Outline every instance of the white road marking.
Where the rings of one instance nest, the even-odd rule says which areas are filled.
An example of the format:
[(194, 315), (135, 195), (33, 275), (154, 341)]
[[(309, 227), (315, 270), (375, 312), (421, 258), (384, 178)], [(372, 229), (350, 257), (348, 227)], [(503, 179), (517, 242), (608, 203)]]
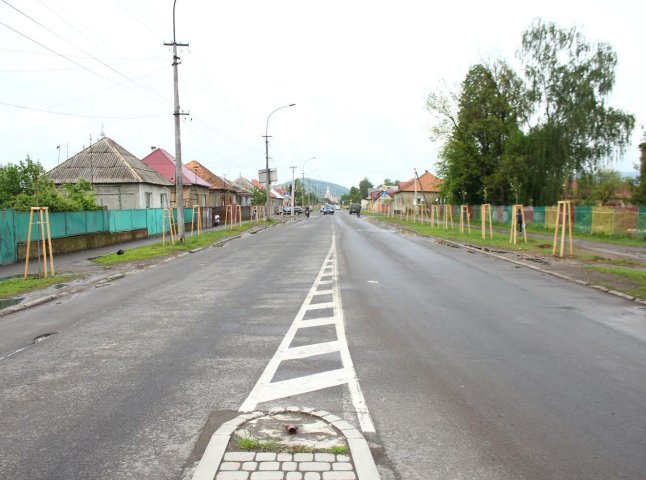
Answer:
[[(347, 384), (362, 432), (375, 432), (374, 426), (363, 396), (350, 354), (345, 333), (344, 318), (339, 283), (334, 233), (331, 247), (318, 275), (288, 331), (251, 392), (238, 410), (242, 412), (251, 412), (261, 403)], [(272, 380), (282, 361), (305, 358), (334, 352), (338, 352), (341, 358), (343, 368), (276, 382)], [(337, 340), (289, 348), (291, 343), (299, 329), (315, 327), (334, 324)], [(314, 315), (324, 309), (332, 309), (334, 315), (304, 320), (306, 314)], [(332, 302), (312, 303), (313, 297), (332, 294)], [(330, 288), (323, 290), (318, 287), (330, 285)]]

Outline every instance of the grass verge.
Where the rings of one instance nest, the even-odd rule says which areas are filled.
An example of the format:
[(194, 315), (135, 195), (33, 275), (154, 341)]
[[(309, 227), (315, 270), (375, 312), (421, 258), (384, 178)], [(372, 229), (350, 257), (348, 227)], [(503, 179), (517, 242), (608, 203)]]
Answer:
[(164, 245), (161, 241), (152, 245), (144, 246), (126, 250), (120, 255), (113, 253), (92, 259), (94, 262), (106, 266), (139, 261), (154, 258), (168, 256), (178, 252), (187, 251), (199, 248), (207, 247), (222, 239), (238, 235), (256, 226), (250, 223), (228, 229), (224, 229), (213, 231), (199, 235), (186, 235), (184, 243), (177, 242), (173, 245), (168, 238)]
[(16, 297), (34, 290), (43, 289), (56, 284), (67, 282), (75, 278), (75, 275), (57, 275), (46, 278), (41, 278), (31, 275), (26, 280), (21, 277), (16, 277), (3, 280), (0, 281), (0, 299), (6, 299)]
[[(646, 271), (622, 267), (620, 266), (588, 266), (587, 269), (604, 273), (616, 277), (621, 281), (622, 280), (631, 284), (631, 286), (623, 286), (622, 291), (638, 298), (646, 299)], [(605, 282), (604, 286), (609, 288), (616, 289), (616, 286)]]
[(257, 439), (235, 436), (232, 441), (235, 448), (245, 451), (279, 452), (292, 453), (322, 453), (347, 454), (349, 451), (348, 447), (344, 445), (335, 445), (328, 449), (318, 449), (309, 447), (302, 445), (282, 445), (272, 440), (266, 441), (261, 441)]

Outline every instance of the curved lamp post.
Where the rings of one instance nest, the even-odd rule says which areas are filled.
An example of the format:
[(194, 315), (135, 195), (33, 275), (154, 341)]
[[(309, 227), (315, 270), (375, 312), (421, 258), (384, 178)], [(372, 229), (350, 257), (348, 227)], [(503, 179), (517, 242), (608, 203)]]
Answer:
[(295, 104), (290, 104), (278, 108), (272, 111), (267, 118), (265, 138), (266, 148), (266, 196), (267, 194), (266, 203), (266, 221), (271, 217), (271, 206), (270, 183), (269, 161), (268, 148), (268, 140), (269, 136), (268, 133), (268, 129), (269, 121), (271, 117), (276, 111), (286, 108), (295, 106)]

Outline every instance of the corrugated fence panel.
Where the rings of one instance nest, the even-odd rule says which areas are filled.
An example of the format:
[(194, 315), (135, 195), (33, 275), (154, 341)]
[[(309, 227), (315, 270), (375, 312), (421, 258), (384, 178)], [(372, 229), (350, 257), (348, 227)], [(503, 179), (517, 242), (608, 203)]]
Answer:
[(544, 220), (544, 226), (550, 228), (554, 228), (556, 224), (557, 206), (551, 206), (545, 207)]
[(86, 212), (86, 225), (87, 233), (93, 233), (104, 232), (108, 230), (108, 210), (98, 210), (96, 211), (92, 211)]
[(65, 212), (65, 223), (67, 231), (67, 236), (72, 236), (86, 234), (87, 232), (86, 212)]
[(129, 210), (109, 210), (109, 231), (112, 233), (133, 230), (133, 226), (132, 217)]
[(638, 235), (643, 238), (646, 237), (646, 207), (640, 207), (639, 209), (638, 230)]
[(592, 233), (593, 211), (594, 207), (588, 206), (576, 206), (574, 209), (574, 231), (582, 233)]
[(162, 223), (163, 209), (146, 209), (148, 234), (149, 236), (162, 234)]
[(15, 214), (13, 210), (0, 210), (0, 264), (10, 264), (16, 262), (17, 258), (17, 253), (14, 224), (15, 222)]
[(621, 235), (637, 235), (637, 229), (639, 212), (637, 208), (626, 207), (628, 208), (621, 208), (617, 209), (615, 217), (615, 224), (614, 226), (615, 232)]
[(613, 208), (607, 207), (592, 207), (592, 220), (591, 233), (607, 234), (609, 235), (614, 234), (614, 217), (615, 213)]
[(534, 220), (533, 223), (537, 225), (544, 226), (546, 226), (545, 216), (545, 207), (541, 206), (537, 206), (533, 208), (533, 216)]

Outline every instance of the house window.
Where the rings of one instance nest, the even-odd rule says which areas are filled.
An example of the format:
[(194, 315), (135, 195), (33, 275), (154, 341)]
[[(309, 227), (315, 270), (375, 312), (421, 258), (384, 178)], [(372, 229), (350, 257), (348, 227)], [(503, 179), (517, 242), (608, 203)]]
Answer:
[(160, 202), (161, 208), (169, 208), (168, 198), (166, 193), (161, 193), (160, 196)]
[(151, 208), (152, 194), (151, 192), (145, 192), (145, 208)]

